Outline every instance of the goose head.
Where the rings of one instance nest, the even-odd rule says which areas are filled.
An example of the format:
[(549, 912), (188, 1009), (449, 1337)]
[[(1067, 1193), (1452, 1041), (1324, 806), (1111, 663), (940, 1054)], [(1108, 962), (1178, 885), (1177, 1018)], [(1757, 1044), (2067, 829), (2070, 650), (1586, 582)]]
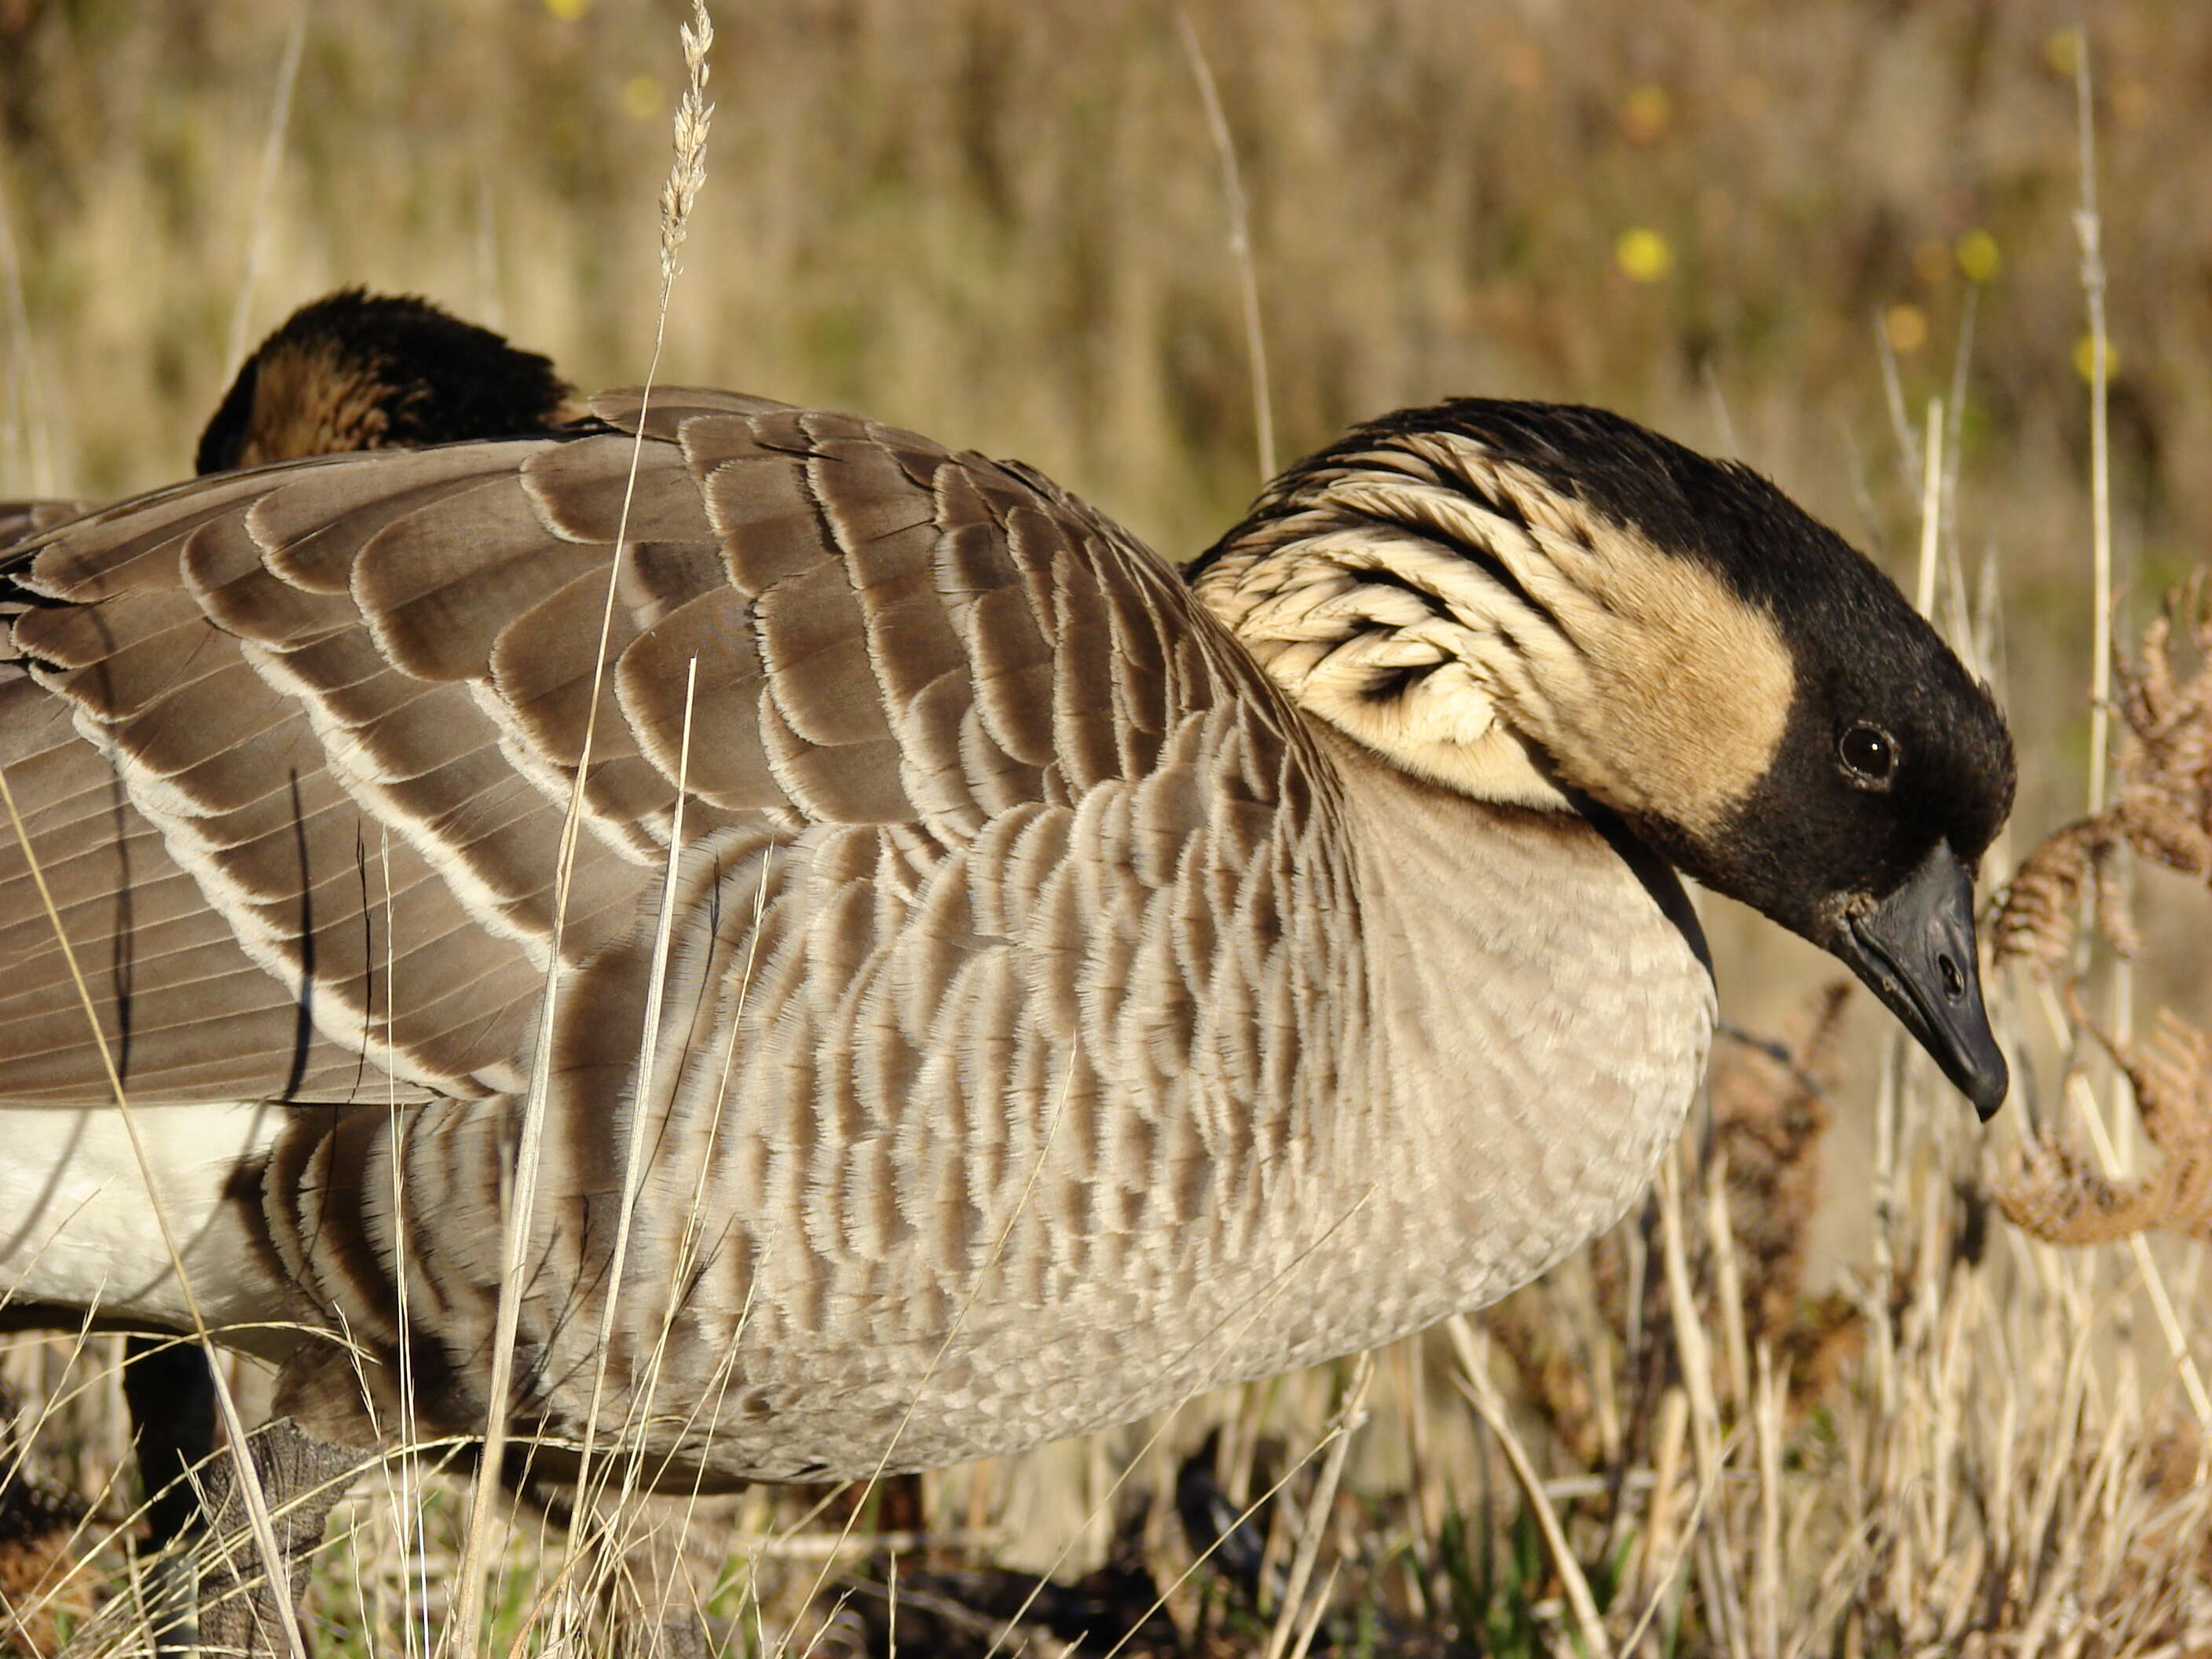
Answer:
[(357, 288), (337, 291), (300, 308), (264, 341), (244, 363), (200, 438), (195, 469), (203, 475), (308, 456), (530, 434), (550, 429), (574, 416), (570, 391), (546, 357), (517, 349), (490, 330), (461, 321), (420, 297), (374, 295)]
[(1992, 697), (1873, 563), (1746, 466), (1711, 460), (1615, 414), (1581, 408), (1466, 398), (1364, 425), (1283, 475), (1191, 572), (1200, 600), (1238, 635), (1300, 708), (1410, 772), (1487, 801), (1611, 815), (1694, 879), (1756, 908), (1838, 957), (1875, 992), (1986, 1119), (2003, 1100), (2008, 1075), (1984, 1009), (1973, 933), (1972, 875), (2009, 811), (2015, 779), (2010, 736)]

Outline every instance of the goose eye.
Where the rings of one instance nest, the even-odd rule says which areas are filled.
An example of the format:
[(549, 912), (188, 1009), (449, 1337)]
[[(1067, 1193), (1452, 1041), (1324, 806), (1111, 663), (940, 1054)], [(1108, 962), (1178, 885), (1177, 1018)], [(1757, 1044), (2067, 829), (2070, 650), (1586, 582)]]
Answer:
[(1857, 723), (1846, 729), (1838, 740), (1838, 757), (1850, 781), (1863, 788), (1886, 789), (1893, 780), (1899, 762), (1894, 740), (1876, 726)]

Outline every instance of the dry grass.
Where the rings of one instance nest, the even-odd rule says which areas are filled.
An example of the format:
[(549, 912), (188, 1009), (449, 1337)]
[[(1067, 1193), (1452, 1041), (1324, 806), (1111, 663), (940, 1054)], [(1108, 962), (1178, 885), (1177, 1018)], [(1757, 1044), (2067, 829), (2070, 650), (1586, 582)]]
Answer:
[[(2099, 540), (2145, 593), (2205, 555), (2212, 472), (2212, 11), (2134, 0), (2094, 17), (2112, 347), (2109, 517), (2091, 514), (2071, 8), (2053, 3), (1510, 6), (1249, 0), (1168, 7), (834, 0), (720, 15), (715, 156), (665, 315), (672, 376), (852, 406), (1042, 465), (1174, 552), (1197, 549), (1249, 495), (1257, 450), (1301, 451), (1358, 415), (1459, 391), (1591, 399), (1752, 460), (1876, 551), (1929, 550), (1923, 589), (1975, 659), (1999, 665), (2023, 742), (2023, 839), (2081, 799)], [(2202, 1478), (2211, 1306), (2202, 1245), (2145, 1240), (2136, 1224), (2203, 1232), (2212, 1104), (2196, 1029), (2130, 1030), (2138, 994), (2203, 1018), (2212, 681), (2174, 665), (2173, 635), (2204, 635), (2199, 599), (2123, 666), (2115, 804), (2023, 860), (1996, 935), (2032, 960), (1992, 986), (2037, 1139), (1987, 1140), (1893, 1033), (1868, 1042), (1806, 963), (1717, 915), (1724, 1001), (1779, 1041), (1723, 1041), (1709, 1101), (1652, 1200), (1609, 1237), (1468, 1330), (1400, 1346), (1373, 1372), (1285, 1378), (1094, 1441), (860, 1492), (750, 1493), (693, 1528), (689, 1588), (750, 1651), (1208, 1653), (2176, 1656), (2212, 1652), (2212, 1482)], [(240, 310), (256, 330), (341, 279), (426, 292), (550, 352), (580, 384), (638, 379), (656, 343), (654, 198), (682, 75), (677, 12), (573, 1), (315, 9), (294, 68), (292, 7), (133, 9), (0, 0), (0, 492), (108, 494), (179, 474)], [(38, 1653), (101, 1596), (87, 1650), (143, 1645), (125, 1562), (133, 1507), (110, 1348), (52, 1340), (13, 1351), (22, 1455), (0, 1492), (0, 1599)], [(465, 1584), (463, 1489), (403, 1466), (351, 1501), (308, 1599), (322, 1653), (426, 1654), (452, 1638)], [(580, 1561), (533, 1520), (507, 1528), (485, 1582), (489, 1651), (596, 1650), (587, 1577), (669, 1552), (641, 1506)], [(2137, 927), (2123, 921), (2143, 857), (2196, 872)], [(2008, 1225), (1996, 1204), (2051, 1236), (2124, 1241), (2068, 1253)], [(2131, 1095), (2160, 1161), (2133, 1170)], [(1944, 398), (1924, 437), (1903, 415)]]

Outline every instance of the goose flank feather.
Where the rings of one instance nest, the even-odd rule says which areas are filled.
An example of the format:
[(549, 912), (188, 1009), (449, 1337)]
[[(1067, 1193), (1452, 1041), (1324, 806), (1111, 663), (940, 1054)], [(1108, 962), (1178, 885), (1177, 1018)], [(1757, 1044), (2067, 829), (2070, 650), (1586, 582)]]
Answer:
[[(1876, 568), (1761, 479), (1598, 410), (1470, 398), (1386, 416), (1292, 467), (1185, 577), (1048, 479), (873, 422), (713, 391), (611, 392), (572, 406), (546, 367), (543, 402), (497, 440), (250, 465), (19, 533), (0, 570), (17, 600), (0, 677), (0, 757), (143, 1127), (199, 1300), (227, 1340), (282, 1364), (281, 1406), (318, 1434), (363, 1444), (395, 1416), (403, 1350), (423, 1432), (480, 1429), (520, 1103), (544, 1044), (547, 1122), (511, 1410), (532, 1435), (575, 1442), (604, 1363), (611, 1420), (671, 1483), (845, 1478), (1006, 1452), (1403, 1334), (1509, 1292), (1615, 1219), (1648, 1182), (1700, 1078), (1716, 1010), (1702, 940), (1676, 870), (1749, 902), (1851, 965), (1986, 1115), (2007, 1083), (1979, 1000), (1971, 876), (2011, 804), (2012, 749), (1996, 704)], [(18, 1310), (178, 1329), (187, 1316), (23, 847), (0, 842), (0, 1114)], [(266, 364), (211, 425), (202, 459), (267, 459), (233, 428), (283, 379)], [(580, 772), (584, 817), (564, 908), (556, 885), (562, 818)], [(608, 1282), (625, 1178), (641, 1193), (621, 1285)], [(655, 925), (673, 863), (667, 980), (652, 998)]]

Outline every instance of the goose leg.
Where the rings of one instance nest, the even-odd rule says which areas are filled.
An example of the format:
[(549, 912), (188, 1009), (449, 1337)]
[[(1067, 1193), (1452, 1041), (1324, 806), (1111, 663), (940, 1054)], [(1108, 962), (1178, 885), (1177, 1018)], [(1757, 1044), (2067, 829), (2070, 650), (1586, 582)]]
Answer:
[(157, 1653), (166, 1659), (196, 1646), (194, 1562), (190, 1552), (176, 1547), (185, 1534), (204, 1529), (199, 1492), (194, 1483), (210, 1468), (215, 1443), (214, 1382), (204, 1353), (197, 1346), (171, 1339), (134, 1336), (126, 1340), (123, 1381), (142, 1484), (148, 1496), (149, 1608)]
[(330, 1512), (372, 1458), (359, 1449), (315, 1439), (287, 1419), (277, 1419), (252, 1437), (250, 1457), (270, 1515), (287, 1582), (280, 1588), (270, 1583), (252, 1534), (246, 1505), (238, 1487), (235, 1466), (219, 1459), (212, 1467), (209, 1506), (216, 1545), (201, 1570), (198, 1638), (204, 1651), (262, 1659), (288, 1659), (276, 1595), (282, 1593), (296, 1606), (314, 1547), (320, 1542)]

